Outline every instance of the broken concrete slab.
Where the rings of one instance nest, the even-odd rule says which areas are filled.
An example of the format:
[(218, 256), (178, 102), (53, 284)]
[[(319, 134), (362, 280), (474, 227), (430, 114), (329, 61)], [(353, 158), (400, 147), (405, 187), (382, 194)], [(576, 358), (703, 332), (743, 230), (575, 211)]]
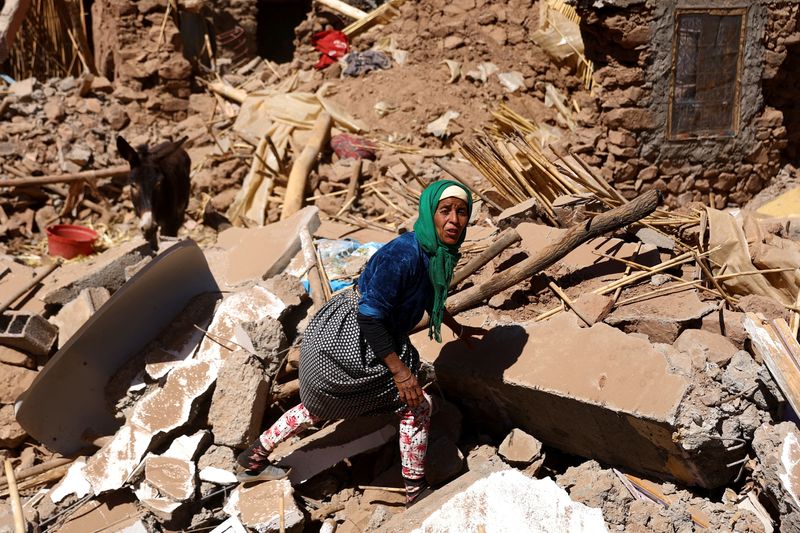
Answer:
[(177, 438), (172, 441), (169, 447), (161, 456), (182, 459), (188, 461), (194, 461), (196, 458), (201, 448), (204, 448), (206, 443), (210, 440), (211, 436), (210, 432), (206, 430), (201, 430), (191, 435), (184, 435)]
[(721, 335), (698, 329), (688, 329), (683, 331), (673, 344), (676, 349), (690, 354), (697, 368), (701, 361), (703, 366), (706, 361), (714, 363), (721, 367), (725, 366), (739, 349), (729, 340)]
[(14, 404), (18, 399), (31, 385), (37, 377), (37, 372), (22, 367), (4, 364), (0, 363), (0, 404)]
[(51, 324), (40, 315), (20, 312), (6, 312), (0, 315), (0, 344), (12, 347), (36, 356), (43, 356), (48, 355), (58, 336), (58, 328)]
[(273, 451), (271, 458), (292, 469), (288, 479), (294, 484), (301, 483), (333, 466), (343, 460), (380, 447), (397, 434), (397, 422), (394, 416), (374, 416), (342, 420), (338, 421), (315, 433), (294, 443), (284, 442)]
[(220, 233), (216, 244), (205, 251), (214, 276), (222, 288), (228, 290), (237, 288), (248, 282), (265, 279), (281, 272), (288, 265), (292, 258), (301, 248), (299, 234), (301, 228), (307, 228), (312, 234), (320, 226), (319, 212), (316, 207), (310, 206), (304, 208), (285, 220), (262, 227), (252, 228), (232, 227)]
[(342, 223), (328, 219), (321, 222), (316, 231), (311, 232), (315, 238), (331, 239), (335, 240), (340, 239), (351, 239), (361, 243), (374, 242), (385, 243), (397, 237), (396, 233), (378, 229), (364, 228)]
[(534, 435), (544, 443), (566, 452), (592, 458), (663, 478), (679, 480), (687, 484), (714, 487), (726, 483), (734, 473), (725, 466), (737, 458), (716, 447), (713, 455), (703, 448), (720, 444), (713, 440), (684, 445), (679, 436), (678, 415), (690, 386), (689, 378), (669, 373), (667, 360), (647, 340), (626, 334), (605, 324), (596, 324), (590, 328), (580, 328), (573, 316), (561, 315), (546, 321), (520, 326), (497, 326), (471, 350), (459, 340), (441, 346), (428, 340), (424, 332), (411, 337), (423, 360), (434, 365), (438, 381), (445, 392), (459, 398), (471, 417), (485, 422), (487, 429), (504, 433), (515, 427)]
[(214, 444), (237, 448), (244, 448), (258, 436), (264, 412), (267, 406), (269, 381), (264, 372), (263, 367), (257, 358), (239, 349), (226, 358), (220, 369), (212, 399), (208, 417), (208, 423), (213, 433)]
[(135, 523), (139, 520), (141, 513), (132, 494), (126, 491), (122, 491), (90, 500), (81, 506), (72, 513), (69, 520), (59, 528), (59, 532), (70, 533), (85, 533), (89, 531), (104, 531), (112, 529), (119, 531)]
[(636, 231), (636, 236), (642, 243), (652, 245), (660, 249), (671, 251), (675, 249), (675, 240), (663, 232), (660, 232), (650, 227), (642, 227)]
[(211, 445), (207, 451), (200, 457), (197, 464), (199, 471), (199, 477), (203, 481), (220, 485), (225, 485), (237, 483), (235, 474), (233, 473), (236, 467), (235, 453), (230, 447)]
[(510, 227), (514, 227), (523, 222), (529, 222), (541, 217), (543, 211), (540, 206), (538, 200), (531, 198), (504, 210), (496, 218), (496, 224), (498, 228), (503, 229)]
[(179, 458), (160, 456), (152, 456), (145, 459), (145, 481), (162, 495), (178, 502), (185, 502), (193, 499), (197, 488), (196, 468), (193, 461)]
[(58, 314), (50, 319), (53, 324), (58, 328), (58, 347), (63, 346), (70, 337), (106, 302), (110, 299), (110, 292), (104, 287), (93, 287), (82, 290), (77, 297), (62, 307)]
[[(85, 261), (69, 263), (63, 265), (47, 278), (40, 293), (44, 295), (42, 300), (47, 304), (55, 304), (64, 305), (77, 297), (82, 290), (92, 287), (103, 287), (112, 293), (119, 289), (125, 282), (125, 268), (139, 262), (150, 253), (150, 245), (142, 237), (138, 236), (131, 240), (110, 248), (101, 254), (96, 255)], [(161, 255), (167, 252), (163, 249)]]
[(607, 317), (614, 305), (614, 301), (611, 297), (590, 292), (584, 292), (577, 299), (573, 301), (573, 305), (588, 322), (591, 325), (598, 322), (602, 322)]
[(202, 252), (194, 241), (180, 241), (158, 256), (112, 296), (106, 304), (94, 314), (51, 360), (34, 380), (18, 412), (18, 419), (21, 425), (42, 444), (65, 455), (72, 454), (84, 447), (83, 434), (88, 431), (96, 435), (111, 435), (118, 429), (119, 423), (108, 407), (105, 396), (105, 386), (109, 380), (131, 356), (139, 351), (161, 331), (198, 294), (218, 291)]
[(515, 470), (506, 470), (491, 475), (474, 483), (464, 491), (450, 499), (413, 531), (417, 533), (432, 533), (440, 531), (477, 531), (483, 528), (487, 531), (511, 532), (528, 531), (553, 531), (598, 532), (608, 531), (600, 509), (591, 508), (575, 501), (550, 478), (532, 479)]
[(13, 348), (5, 346), (0, 346), (0, 363), (11, 365), (24, 367), (30, 369), (36, 368), (36, 362), (34, 358), (23, 352)]
[(794, 423), (786, 422), (776, 425), (764, 424), (756, 430), (752, 445), (758, 459), (758, 465), (754, 473), (754, 477), (762, 487), (766, 495), (781, 515), (781, 531), (790, 531), (800, 529), (800, 431)]
[[(574, 275), (584, 280), (624, 272), (626, 267), (623, 263), (599, 256), (598, 253), (609, 255), (648, 266), (654, 266), (660, 262), (660, 256), (657, 249), (651, 245), (643, 245), (637, 254), (638, 244), (628, 243), (616, 238), (601, 237), (589, 241), (576, 248), (559, 261), (551, 270), (557, 270), (552, 274), (556, 279), (569, 275)], [(531, 254), (536, 253), (543, 248), (558, 241), (567, 230), (533, 223), (522, 223), (517, 226), (517, 231), (522, 239), (521, 247)]]
[[(5, 301), (29, 285), (33, 279), (37, 276), (37, 272), (32, 268), (17, 261), (12, 257), (7, 255), (0, 255), (0, 301)], [(14, 304), (10, 309), (32, 314), (41, 314), (45, 311), (44, 304), (38, 297), (41, 293), (41, 283), (40, 283)]]
[(716, 310), (718, 304), (713, 301), (701, 301), (695, 290), (691, 290), (661, 295), (624, 305), (619, 306), (604, 320), (608, 324), (620, 328), (629, 333), (642, 333), (648, 336), (652, 342), (658, 342), (672, 344), (683, 330), (692, 326), (699, 326), (703, 317)]
[(237, 487), (232, 493), (223, 510), (230, 516), (237, 517), (245, 526), (264, 533), (277, 532), (281, 529), (281, 500), (283, 503), (283, 523), (286, 531), (298, 531), (302, 529), (304, 521), (303, 514), (294, 501), (294, 492), (289, 480), (277, 480)]
[(498, 449), (498, 454), (504, 458), (511, 464), (515, 466), (520, 465), (527, 465), (531, 463), (541, 455), (542, 443), (537, 439), (531, 435), (520, 429), (514, 428), (505, 438)]
[(126, 424), (116, 432), (112, 440), (93, 456), (89, 459), (85, 472), (96, 494), (121, 488), (129, 478), (150, 448), (155, 437), (171, 432), (188, 422), (194, 414), (195, 403), (199, 397), (208, 391), (215, 381), (219, 366), (219, 361), (195, 360), (185, 361), (168, 375), (164, 385), (143, 397), (135, 406)]
[(23, 428), (19, 425), (16, 419), (14, 405), (2, 405), (0, 408), (0, 448), (12, 449), (18, 446), (27, 438), (27, 434)]
[(179, 510), (184, 504), (181, 502), (177, 502), (169, 498), (162, 496), (158, 490), (144, 480), (135, 487), (134, 493), (141, 505), (158, 518), (163, 521), (171, 521)]

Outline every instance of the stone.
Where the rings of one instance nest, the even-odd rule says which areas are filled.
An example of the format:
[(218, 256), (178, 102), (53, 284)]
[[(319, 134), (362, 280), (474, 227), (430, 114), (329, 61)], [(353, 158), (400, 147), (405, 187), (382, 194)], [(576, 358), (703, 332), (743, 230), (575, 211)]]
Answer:
[(169, 80), (182, 80), (191, 77), (192, 71), (192, 66), (186, 59), (177, 56), (159, 67), (158, 70), (158, 74), (161, 78)]
[(426, 458), (426, 478), (429, 484), (433, 486), (437, 486), (451, 480), (459, 475), (463, 471), (465, 463), (465, 459), (461, 451), (455, 443), (448, 436), (444, 436), (429, 443)]
[(508, 40), (508, 35), (506, 31), (503, 27), (498, 26), (494, 26), (487, 31), (490, 38), (497, 44), (501, 46), (505, 45)]
[(48, 120), (55, 122), (63, 119), (66, 113), (63, 102), (58, 99), (54, 98), (47, 101), (44, 106), (44, 113)]
[(593, 325), (594, 323), (601, 322), (607, 317), (614, 305), (614, 299), (606, 295), (602, 295), (589, 292), (584, 292), (576, 299), (573, 302), (574, 307), (579, 311), (582, 317), (589, 321), (589, 325)]
[(236, 467), (235, 452), (231, 448), (224, 446), (211, 445), (201, 456), (196, 464), (200, 470), (202, 479), (202, 472), (207, 469), (216, 469), (230, 472), (232, 473)]
[(110, 128), (118, 132), (127, 127), (130, 122), (130, 117), (122, 106), (114, 104), (106, 107), (104, 116), (108, 123)]
[(36, 362), (34, 358), (23, 352), (8, 346), (0, 346), (0, 363), (11, 365), (24, 367), (30, 369), (36, 369)]
[(699, 329), (688, 329), (683, 331), (673, 344), (675, 348), (691, 355), (694, 360), (701, 360), (711, 362), (723, 367), (728, 364), (738, 349), (731, 341), (720, 335)]
[(4, 364), (0, 364), (0, 404), (12, 404), (16, 402), (20, 395), (26, 391), (37, 376), (37, 372), (19, 366), (15, 366)]
[(280, 502), (283, 501), (283, 525), (287, 531), (297, 531), (302, 530), (304, 519), (303, 513), (297, 506), (294, 499), (294, 493), (291, 483), (286, 480), (278, 480), (238, 487), (233, 491), (224, 507), (224, 512), (233, 517), (237, 517), (245, 526), (264, 533), (279, 532), (281, 524)]
[(512, 466), (526, 465), (530, 464), (540, 456), (542, 451), (542, 443), (536, 438), (522, 430), (515, 428), (506, 436), (498, 449), (498, 454), (507, 460)]
[(743, 313), (748, 313), (761, 314), (768, 320), (772, 320), (780, 318), (788, 319), (788, 313), (782, 304), (776, 300), (770, 297), (757, 294), (749, 294), (740, 298), (738, 305)]
[(610, 128), (614, 129), (621, 128), (633, 131), (651, 130), (655, 128), (655, 120), (648, 109), (624, 107), (626, 108), (620, 108), (612, 109), (603, 115), (603, 122)]
[(51, 322), (58, 327), (58, 347), (62, 347), (66, 342), (110, 297), (109, 291), (103, 287), (91, 287), (81, 291), (76, 298), (64, 306), (55, 317), (51, 318)]
[(11, 449), (15, 448), (23, 442), (26, 438), (27, 434), (23, 428), (16, 421), (14, 405), (2, 405), (0, 408), (0, 448), (7, 449)]
[(14, 82), (9, 87), (10, 94), (11, 94), (21, 100), (30, 98), (33, 93), (36, 81), (35, 78), (27, 78), (27, 79)]
[(86, 165), (91, 159), (92, 155), (92, 151), (88, 148), (84, 146), (80, 145), (76, 145), (66, 154), (65, 158), (69, 161), (74, 163), (82, 167)]
[(669, 236), (652, 228), (646, 227), (641, 227), (636, 233), (636, 237), (643, 243), (652, 245), (660, 249), (671, 251), (675, 249), (675, 241)]
[(743, 324), (744, 313), (721, 308), (719, 311), (708, 314), (702, 320), (701, 329), (724, 336), (728, 339), (739, 349), (744, 349), (746, 341), (748, 337)]
[(268, 395), (268, 382), (261, 364), (254, 356), (240, 350), (228, 356), (223, 363), (217, 378), (217, 383), (212, 398), (208, 418), (208, 423), (213, 432), (215, 444), (228, 446), (234, 448), (244, 448), (258, 436), (264, 411), (267, 407)]
[(91, 80), (90, 87), (90, 91), (97, 93), (105, 93), (109, 94), (113, 92), (113, 86), (107, 78), (103, 76), (96, 76)]
[(506, 209), (497, 216), (496, 221), (496, 225), (501, 229), (517, 226), (520, 222), (527, 222), (535, 220), (541, 216), (542, 210), (538, 202), (535, 198), (531, 198)]
[(710, 301), (704, 302), (699, 299), (696, 291), (683, 291), (681, 292), (661, 295), (617, 307), (604, 321), (610, 325), (622, 328), (625, 332), (635, 332), (642, 333), (648, 336), (651, 342), (662, 342), (668, 344), (672, 344), (687, 325), (693, 323), (699, 323), (703, 317), (716, 310), (717, 304)]
[(184, 502), (193, 499), (196, 489), (196, 467), (192, 461), (170, 457), (161, 457), (155, 456), (145, 459), (145, 480), (162, 495), (179, 502)]
[(464, 40), (462, 37), (455, 35), (450, 35), (444, 38), (443, 45), (445, 50), (452, 50), (460, 47), (464, 45)]

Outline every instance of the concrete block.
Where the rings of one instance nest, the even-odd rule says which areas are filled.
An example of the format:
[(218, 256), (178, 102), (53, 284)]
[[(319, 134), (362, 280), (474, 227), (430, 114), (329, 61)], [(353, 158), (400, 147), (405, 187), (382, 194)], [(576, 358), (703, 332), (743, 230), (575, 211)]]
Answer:
[(541, 455), (542, 444), (539, 440), (520, 429), (513, 429), (506, 437), (501, 444), (498, 450), (499, 455), (504, 458), (513, 465), (526, 465), (531, 463)]
[(243, 351), (239, 350), (226, 358), (220, 370), (212, 399), (208, 417), (208, 423), (212, 430), (215, 444), (228, 446), (234, 448), (244, 448), (258, 436), (264, 412), (267, 406), (268, 396), (268, 382), (261, 364), (255, 357)]
[(739, 349), (728, 339), (720, 335), (699, 329), (686, 329), (672, 345), (677, 349), (691, 355), (693, 360), (705, 362), (706, 361), (714, 363), (721, 367), (726, 366)]
[(0, 344), (16, 348), (32, 355), (41, 356), (48, 355), (58, 335), (58, 329), (38, 314), (30, 314), (19, 312), (7, 312), (0, 315)]
[(304, 519), (303, 512), (296, 506), (292, 485), (288, 480), (278, 480), (238, 487), (231, 494), (229, 499), (224, 508), (224, 512), (231, 516), (239, 518), (242, 524), (263, 533), (278, 532), (280, 529), (280, 503), (283, 499), (283, 514), (286, 531), (291, 532), (302, 530)]
[(411, 337), (422, 359), (434, 365), (438, 381), (448, 395), (458, 398), (470, 418), (483, 420), (489, 430), (499, 433), (519, 428), (537, 437), (545, 444), (569, 453), (595, 459), (661, 478), (678, 480), (686, 484), (713, 487), (726, 483), (734, 473), (725, 465), (736, 460), (735, 453), (726, 453), (717, 440), (683, 442), (680, 437), (684, 418), (678, 418), (691, 385), (689, 378), (670, 373), (667, 361), (647, 340), (626, 334), (605, 324), (596, 324), (590, 328), (581, 328), (574, 317), (560, 315), (547, 321), (521, 326), (497, 326), (470, 350), (463, 341), (453, 341), (442, 346), (427, 339), (424, 331)]
[(620, 328), (627, 332), (634, 332), (646, 334), (652, 342), (673, 343), (684, 329), (690, 326), (699, 325), (703, 317), (715, 311), (718, 304), (713, 301), (700, 301), (696, 291), (683, 291), (650, 298), (618, 307), (605, 319), (606, 323)]

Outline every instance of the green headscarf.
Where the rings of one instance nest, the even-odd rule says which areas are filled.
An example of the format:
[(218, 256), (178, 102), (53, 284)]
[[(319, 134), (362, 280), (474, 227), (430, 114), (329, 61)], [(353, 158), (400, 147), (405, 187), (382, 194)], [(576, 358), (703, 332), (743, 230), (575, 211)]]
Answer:
[(458, 251), (466, 236), (466, 228), (462, 233), (458, 242), (454, 245), (446, 245), (441, 242), (436, 231), (434, 220), (434, 214), (438, 205), (440, 197), (444, 190), (453, 185), (460, 187), (466, 192), (468, 200), (468, 216), (471, 216), (472, 204), (471, 192), (464, 186), (458, 182), (447, 180), (441, 180), (431, 184), (421, 193), (418, 218), (414, 226), (415, 235), (422, 248), (430, 258), (428, 272), (434, 291), (434, 299), (429, 321), (429, 338), (435, 338), (436, 342), (441, 342), (441, 324), (443, 319), (446, 299), (455, 266), (459, 259), (460, 255)]

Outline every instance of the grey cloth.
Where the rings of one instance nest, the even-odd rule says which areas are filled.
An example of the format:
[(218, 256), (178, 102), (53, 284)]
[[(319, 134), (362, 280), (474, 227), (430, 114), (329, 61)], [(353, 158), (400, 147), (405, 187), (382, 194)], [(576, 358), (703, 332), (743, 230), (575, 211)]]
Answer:
[[(339, 419), (396, 412), (407, 407), (400, 399), (390, 371), (374, 353), (361, 334), (357, 320), (358, 296), (355, 290), (348, 289), (334, 296), (312, 319), (305, 333), (301, 348), (299, 375), (301, 401), (311, 414), (324, 419)], [(397, 356), (416, 374), (420, 364), (418, 353), (407, 336), (395, 340)]]
[(380, 51), (370, 50), (362, 52), (352, 52), (345, 57), (345, 61), (347, 65), (343, 72), (345, 75), (356, 76), (375, 70), (382, 69), (388, 69), (391, 65), (391, 59)]

